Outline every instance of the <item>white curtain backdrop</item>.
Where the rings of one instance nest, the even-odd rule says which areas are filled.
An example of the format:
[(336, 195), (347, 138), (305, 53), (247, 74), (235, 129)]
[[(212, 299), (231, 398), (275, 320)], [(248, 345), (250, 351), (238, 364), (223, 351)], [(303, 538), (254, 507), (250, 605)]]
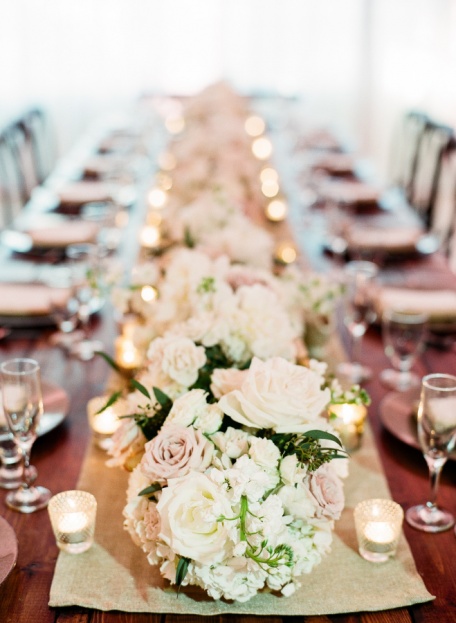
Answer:
[(1, 0), (0, 13), (0, 123), (30, 103), (40, 102), (50, 113), (57, 128), (60, 150), (65, 151), (96, 116), (128, 104), (143, 92), (190, 94), (217, 80), (225, 79), (243, 93), (271, 91), (303, 97), (303, 111), (316, 122), (337, 126), (362, 153), (373, 158), (380, 173), (387, 171), (388, 151), (394, 122), (402, 111), (410, 107), (421, 107), (449, 124), (456, 124), (456, 0), (250, 0)]

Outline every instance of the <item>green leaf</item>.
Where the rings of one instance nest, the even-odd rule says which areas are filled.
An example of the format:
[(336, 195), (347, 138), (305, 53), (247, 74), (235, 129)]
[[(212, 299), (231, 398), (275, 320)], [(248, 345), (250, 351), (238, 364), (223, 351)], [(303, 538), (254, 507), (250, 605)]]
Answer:
[(106, 353), (102, 351), (95, 351), (95, 354), (101, 356), (114, 370), (120, 374), (122, 374), (122, 371), (113, 359)]
[(343, 447), (341, 442), (339, 438), (332, 434), (325, 431), (317, 430), (313, 430), (304, 432), (304, 436), (315, 440), (324, 439), (335, 442), (341, 447)]
[(162, 408), (166, 409), (171, 408), (172, 404), (172, 401), (167, 394), (166, 395), (163, 391), (156, 387), (153, 387), (153, 391), (156, 399)]
[(175, 582), (178, 587), (180, 587), (187, 573), (189, 564), (190, 564), (191, 560), (185, 557), (180, 557), (176, 570)]
[(162, 489), (162, 487), (159, 483), (155, 483), (145, 488), (138, 493), (138, 496), (141, 496), (150, 495)]
[(96, 413), (96, 415), (100, 414), (101, 413), (106, 409), (111, 406), (121, 397), (122, 393), (122, 391), (117, 391), (111, 395), (105, 404), (105, 405), (100, 408)]
[(151, 398), (149, 391), (140, 383), (135, 379), (131, 379), (131, 385), (139, 391), (146, 397), (150, 400)]

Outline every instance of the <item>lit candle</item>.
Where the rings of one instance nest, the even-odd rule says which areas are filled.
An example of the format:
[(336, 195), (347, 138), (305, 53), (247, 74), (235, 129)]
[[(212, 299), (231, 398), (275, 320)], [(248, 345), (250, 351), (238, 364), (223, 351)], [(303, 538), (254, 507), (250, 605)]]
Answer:
[(48, 506), (48, 511), (56, 541), (59, 548), (71, 554), (81, 553), (90, 548), (93, 542), (96, 518), (97, 502), (93, 495), (85, 491), (74, 490), (62, 492), (52, 497)]
[(247, 134), (252, 137), (256, 137), (261, 135), (265, 129), (265, 122), (260, 116), (256, 115), (251, 115), (246, 119), (245, 124), (245, 129)]
[(87, 514), (83, 512), (72, 512), (63, 514), (57, 521), (57, 528), (60, 534), (60, 540), (64, 543), (80, 543), (84, 540), (86, 531), (89, 524), (89, 520)]
[(351, 404), (345, 403), (332, 405), (329, 410), (332, 417), (336, 416), (333, 422), (334, 427), (346, 449), (350, 451), (359, 447), (363, 433), (365, 420), (367, 415), (367, 411), (365, 405)]
[(392, 524), (386, 521), (372, 521), (367, 523), (364, 529), (364, 534), (366, 539), (369, 543), (372, 551), (380, 552), (384, 552), (389, 550), (396, 537)]
[(154, 286), (148, 285), (144, 285), (141, 289), (141, 296), (142, 300), (146, 302), (150, 302), (157, 299), (158, 295), (158, 291), (157, 290)]
[(150, 249), (155, 249), (160, 245), (160, 241), (161, 237), (159, 227), (152, 225), (146, 225), (141, 229), (140, 236), (140, 243), (142, 247)]
[(131, 339), (122, 335), (115, 339), (115, 359), (117, 364), (124, 370), (133, 370), (141, 365), (141, 358), (139, 350)]
[(280, 199), (273, 199), (267, 206), (265, 212), (266, 216), (270, 221), (277, 222), (282, 221), (286, 218), (288, 210), (287, 204), (284, 200)]
[(168, 199), (167, 192), (163, 188), (155, 187), (148, 192), (147, 198), (149, 206), (156, 209), (160, 209), (164, 207)]
[(359, 549), (362, 557), (372, 562), (384, 562), (394, 555), (399, 541), (404, 512), (400, 505), (391, 500), (378, 498), (359, 502), (354, 509), (354, 517)]
[(296, 260), (297, 256), (297, 252), (295, 247), (292, 243), (286, 242), (282, 242), (277, 245), (275, 255), (276, 260), (281, 263), (286, 264), (291, 264)]
[(262, 183), (261, 189), (264, 196), (270, 198), (275, 197), (278, 193), (280, 188), (278, 182), (274, 180), (266, 180), (266, 181)]
[(255, 157), (259, 160), (267, 160), (271, 155), (273, 150), (271, 141), (265, 137), (259, 137), (254, 140), (252, 144), (252, 152)]

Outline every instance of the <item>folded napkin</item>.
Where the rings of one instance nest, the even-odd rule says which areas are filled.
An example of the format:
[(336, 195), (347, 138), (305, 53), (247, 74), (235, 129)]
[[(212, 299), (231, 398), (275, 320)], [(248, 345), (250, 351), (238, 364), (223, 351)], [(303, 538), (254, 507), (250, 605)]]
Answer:
[(55, 226), (34, 229), (27, 232), (31, 238), (34, 246), (50, 248), (55, 247), (65, 247), (71, 244), (90, 242), (96, 238), (98, 231), (98, 224), (87, 221), (69, 221)]
[(329, 153), (316, 159), (313, 164), (313, 168), (325, 170), (330, 173), (339, 174), (339, 175), (352, 173), (354, 169), (354, 160), (352, 156), (348, 154), (340, 153), (334, 152), (336, 153)]
[(111, 199), (112, 195), (112, 189), (110, 185), (103, 182), (93, 181), (80, 181), (69, 184), (58, 191), (59, 200), (61, 204), (79, 205), (90, 202), (107, 201)]
[(324, 197), (331, 200), (344, 202), (354, 204), (370, 204), (377, 203), (380, 195), (379, 189), (367, 183), (356, 181), (339, 181), (335, 182), (330, 182), (324, 185), (321, 190)]
[(371, 250), (381, 250), (398, 253), (412, 252), (416, 250), (417, 241), (423, 236), (423, 230), (419, 227), (407, 228), (409, 227), (384, 227), (359, 226), (355, 224), (349, 228), (346, 234), (347, 243), (349, 248)]
[(424, 290), (386, 287), (379, 290), (376, 302), (379, 314), (388, 309), (394, 309), (414, 313), (425, 313), (431, 322), (446, 322), (456, 320), (456, 291), (448, 290)]
[(4, 316), (41, 316), (49, 314), (51, 310), (51, 303), (53, 294), (53, 289), (43, 284), (22, 284), (0, 283), (0, 314)]

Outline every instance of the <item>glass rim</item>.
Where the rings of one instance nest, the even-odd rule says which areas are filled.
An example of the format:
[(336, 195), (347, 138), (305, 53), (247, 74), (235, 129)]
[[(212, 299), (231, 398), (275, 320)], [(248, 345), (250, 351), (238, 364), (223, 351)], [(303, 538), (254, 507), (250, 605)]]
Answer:
[[(425, 375), (422, 379), (422, 386), (428, 389), (435, 390), (451, 392), (456, 391), (456, 376), (451, 374), (445, 373), (430, 373), (432, 374)], [(452, 384), (447, 386), (443, 385), (438, 385), (431, 382), (437, 379), (444, 379), (450, 381), (451, 379)]]
[(353, 260), (348, 262), (345, 267), (345, 271), (350, 274), (358, 272), (363, 272), (375, 275), (379, 272), (379, 267), (373, 262), (366, 260)]
[[(7, 375), (24, 376), (35, 372), (40, 371), (40, 366), (38, 361), (34, 359), (30, 358), (24, 358), (19, 357), (11, 359), (5, 361), (0, 364), (0, 369), (1, 373)], [(17, 364), (20, 362), (23, 364), (30, 364), (30, 368), (22, 370), (18, 369), (15, 370), (7, 368), (13, 364)]]
[(389, 308), (384, 310), (382, 314), (382, 318), (394, 319), (394, 317), (405, 319), (413, 319), (416, 323), (421, 322), (425, 323), (429, 321), (429, 316), (423, 312), (416, 311), (408, 311), (400, 309), (393, 308)]

